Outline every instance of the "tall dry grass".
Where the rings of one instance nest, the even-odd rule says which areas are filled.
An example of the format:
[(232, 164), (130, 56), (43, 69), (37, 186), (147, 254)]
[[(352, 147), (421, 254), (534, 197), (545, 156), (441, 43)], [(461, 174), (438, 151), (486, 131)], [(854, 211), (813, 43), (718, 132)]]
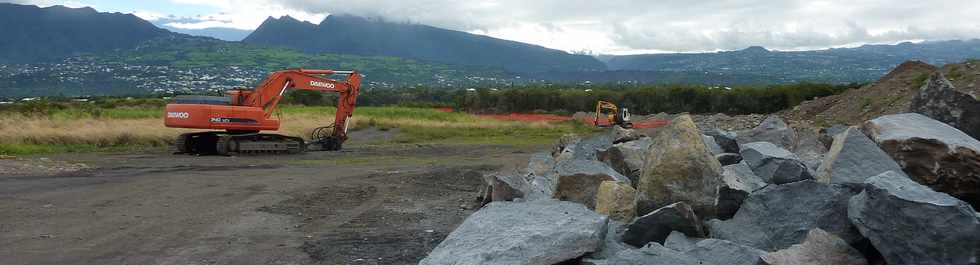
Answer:
[[(171, 144), (179, 134), (199, 130), (168, 128), (163, 125), (162, 110), (159, 117), (148, 117), (144, 114), (139, 115), (119, 115), (98, 117), (82, 115), (28, 115), (13, 113), (7, 113), (0, 118), (0, 152), (4, 152), (2, 146), (36, 145), (45, 146), (70, 145), (82, 145), (100, 147), (127, 146), (166, 146)], [(461, 113), (441, 113), (432, 109), (385, 107), (360, 107), (349, 124), (352, 130), (373, 126), (383, 128), (407, 128), (412, 140), (421, 141), (432, 138), (443, 138), (457, 136), (489, 135), (519, 131), (518, 133), (541, 132), (559, 133), (575, 129), (573, 125), (538, 122), (520, 122), (483, 119), (473, 115)], [(282, 126), (277, 133), (304, 137), (308, 139), (313, 129), (333, 123), (335, 109), (327, 107), (285, 107), (280, 117)], [(148, 110), (133, 110), (144, 113)]]

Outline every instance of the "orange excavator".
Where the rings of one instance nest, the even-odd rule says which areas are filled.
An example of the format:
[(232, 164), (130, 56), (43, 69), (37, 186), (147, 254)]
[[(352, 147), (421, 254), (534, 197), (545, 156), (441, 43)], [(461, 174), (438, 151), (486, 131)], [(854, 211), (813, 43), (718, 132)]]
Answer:
[[(186, 133), (179, 136), (175, 144), (178, 153), (231, 155), (236, 154), (285, 153), (291, 154), (304, 152), (308, 150), (324, 150), (331, 151), (340, 150), (347, 137), (348, 122), (354, 110), (362, 76), (355, 71), (313, 70), (308, 69), (291, 69), (274, 72), (270, 75), (253, 90), (240, 89), (228, 90), (223, 97), (211, 96), (179, 96), (166, 106), (165, 126), (173, 128), (210, 129), (223, 131), (213, 131)], [(290, 89), (338, 93), (339, 97), (335, 119), (332, 125), (314, 129), (309, 145), (300, 137), (263, 133), (259, 131), (274, 131), (279, 129), (280, 121), (274, 117), (278, 104), (283, 97), (284, 92)], [(344, 80), (331, 79), (332, 76), (346, 76)]]

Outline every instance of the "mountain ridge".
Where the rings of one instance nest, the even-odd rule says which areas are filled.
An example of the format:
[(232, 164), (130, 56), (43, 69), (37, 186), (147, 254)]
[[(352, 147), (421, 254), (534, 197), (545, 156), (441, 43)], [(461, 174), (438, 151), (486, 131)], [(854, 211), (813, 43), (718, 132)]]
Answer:
[[(545, 48), (541, 46), (418, 24), (399, 23), (386, 21), (382, 19), (360, 17), (349, 15), (329, 15), (320, 24), (298, 21), (287, 16), (280, 18), (269, 18), (248, 37), (242, 41), (246, 43), (285, 46), (313, 53), (319, 52), (344, 54), (392, 56), (428, 60), (452, 64), (497, 66), (515, 72), (542, 72), (555, 70), (566, 71), (596, 71), (605, 69), (605, 65), (591, 56), (570, 54), (563, 51)], [(296, 36), (309, 36), (303, 39)]]

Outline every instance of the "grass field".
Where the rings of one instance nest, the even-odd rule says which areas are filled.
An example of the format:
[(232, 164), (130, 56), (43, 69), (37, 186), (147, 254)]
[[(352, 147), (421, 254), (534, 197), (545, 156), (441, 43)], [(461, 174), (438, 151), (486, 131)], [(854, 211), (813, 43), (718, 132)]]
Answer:
[[(82, 106), (78, 107), (60, 108), (34, 112), (0, 111), (0, 154), (16, 155), (46, 153), (122, 151), (144, 149), (163, 149), (170, 145), (178, 134), (194, 130), (167, 128), (163, 125), (163, 108), (154, 106), (102, 108)], [(386, 107), (361, 107), (356, 110), (351, 126), (353, 131), (373, 126), (384, 130), (398, 127), (400, 134), (393, 143), (469, 144), (496, 144), (519, 145), (549, 143), (564, 133), (587, 133), (593, 129), (574, 122), (557, 123), (504, 121), (482, 118), (478, 116), (464, 113), (448, 113), (426, 108)], [(282, 127), (278, 133), (307, 137), (313, 129), (333, 122), (335, 107), (284, 106), (281, 110)]]

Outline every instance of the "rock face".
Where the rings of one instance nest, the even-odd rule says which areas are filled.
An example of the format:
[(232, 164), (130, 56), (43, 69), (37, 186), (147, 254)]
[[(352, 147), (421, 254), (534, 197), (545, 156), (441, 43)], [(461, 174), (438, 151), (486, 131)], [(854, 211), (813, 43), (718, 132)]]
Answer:
[(836, 136), (850, 128), (849, 126), (839, 125), (835, 125), (828, 128), (824, 128), (819, 131), (820, 132), (819, 141), (828, 149), (830, 149)]
[(789, 248), (766, 254), (762, 258), (765, 262), (771, 265), (822, 265), (826, 264), (843, 265), (868, 265), (867, 261), (860, 252), (849, 245), (843, 240), (836, 236), (818, 228), (810, 231), (803, 243), (791, 246)]
[(749, 194), (766, 186), (766, 183), (756, 176), (749, 166), (745, 162), (723, 167), (723, 185), (719, 186), (718, 199), (716, 204), (717, 212), (717, 218), (723, 220), (727, 220), (732, 218), (740, 207), (744, 200)]
[(863, 239), (847, 218), (847, 204), (850, 197), (857, 194), (858, 190), (851, 187), (819, 183), (812, 180), (807, 180), (781, 185), (770, 185), (749, 195), (733, 218), (727, 221), (712, 220), (707, 223), (711, 237), (727, 240), (768, 251), (773, 251), (786, 248), (803, 241), (808, 230), (819, 228), (839, 236), (851, 244)]
[(658, 244), (651, 244), (639, 249), (632, 249), (619, 252), (615, 257), (611, 258), (607, 261), (607, 265), (661, 265), (665, 264), (676, 265), (703, 265), (695, 259), (680, 252), (666, 248)]
[(894, 172), (887, 172), (868, 179), (866, 190), (851, 199), (847, 215), (861, 233), (867, 237), (890, 265), (917, 264), (921, 265), (938, 264), (977, 264), (980, 260), (980, 223), (977, 219), (973, 208), (966, 203), (943, 193), (933, 191), (928, 188)]
[(797, 136), (794, 130), (786, 124), (786, 122), (776, 115), (771, 115), (764, 120), (755, 128), (745, 131), (739, 131), (737, 134), (737, 143), (768, 142), (773, 143), (787, 150), (793, 150), (797, 141)]
[(713, 216), (717, 189), (721, 182), (721, 165), (711, 154), (707, 149), (700, 132), (689, 115), (681, 115), (673, 120), (669, 125), (665, 127), (652, 139), (653, 143), (646, 160), (647, 161), (637, 187), (640, 193), (658, 205), (665, 205), (676, 202), (683, 201), (691, 205), (699, 216)]
[(635, 199), (636, 191), (629, 183), (613, 181), (603, 181), (599, 187), (596, 202), (595, 211), (600, 214), (607, 215), (612, 219), (621, 222), (628, 222), (632, 221), (636, 214)]
[(607, 228), (608, 219), (589, 210), (580, 204), (550, 200), (541, 200), (521, 203), (507, 202), (493, 202), (469, 217), (425, 258), (419, 264), (425, 265), (448, 264), (534, 264), (549, 265), (577, 258), (587, 253), (596, 251), (600, 245)]
[(820, 168), (816, 180), (825, 183), (844, 183), (861, 184), (868, 178), (889, 171), (901, 172), (901, 167), (856, 127), (851, 127), (836, 136), (832, 146)]
[(646, 215), (639, 217), (627, 226), (623, 236), (623, 242), (627, 243), (634, 246), (641, 247), (651, 242), (662, 244), (672, 231), (678, 231), (693, 237), (706, 237), (700, 222), (700, 221), (690, 206), (683, 202), (678, 202), (659, 209)]
[(634, 184), (638, 183), (640, 174), (644, 164), (646, 156), (651, 146), (652, 140), (648, 137), (643, 137), (633, 141), (615, 144), (611, 147), (603, 151), (600, 151), (598, 155), (599, 160), (604, 162), (621, 174), (627, 176)]
[(693, 238), (689, 237), (682, 233), (677, 231), (672, 231), (665, 241), (663, 245), (668, 248), (677, 251), (683, 252), (695, 247), (694, 246), (700, 241), (705, 239), (702, 238)]
[(597, 195), (600, 184), (604, 181), (616, 181), (630, 183), (629, 179), (600, 162), (595, 160), (573, 160), (567, 161), (559, 162), (557, 168), (557, 183), (554, 198), (565, 201), (571, 201), (581, 203), (585, 205), (590, 209), (594, 209)]
[(776, 184), (782, 184), (799, 181), (812, 178), (807, 168), (796, 155), (769, 142), (755, 142), (742, 145), (742, 158), (752, 169), (754, 173), (767, 183)]
[(737, 141), (737, 136), (734, 132), (729, 132), (719, 129), (715, 128), (704, 132), (705, 135), (711, 136), (717, 145), (726, 153), (740, 153), (739, 145)]
[(980, 142), (960, 131), (946, 124), (916, 113), (907, 113), (879, 117), (865, 123), (862, 129), (870, 137), (901, 166), (904, 172), (917, 182), (928, 186), (937, 191), (946, 193), (972, 204), (975, 207), (980, 206)]
[(959, 91), (945, 78), (941, 72), (936, 72), (930, 78), (927, 84), (922, 87), (917, 95), (912, 100), (909, 111), (919, 113), (957, 128), (976, 139), (980, 139), (980, 102), (975, 95)]

